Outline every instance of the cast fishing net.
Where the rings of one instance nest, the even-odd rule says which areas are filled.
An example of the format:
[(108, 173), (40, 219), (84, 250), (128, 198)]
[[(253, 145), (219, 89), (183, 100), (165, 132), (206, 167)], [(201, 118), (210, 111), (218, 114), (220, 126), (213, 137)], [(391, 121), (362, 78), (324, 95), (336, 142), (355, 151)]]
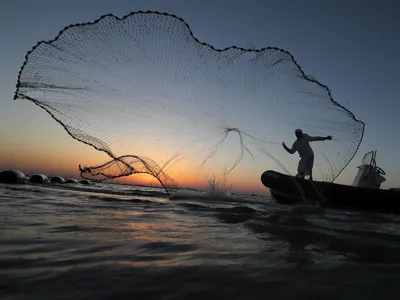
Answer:
[(299, 156), (286, 154), (281, 144), (284, 140), (290, 147), (295, 139), (294, 130), (298, 128), (313, 136), (333, 135), (333, 141), (312, 143), (315, 154), (314, 178), (333, 181), (353, 158), (362, 140), (365, 125), (346, 108), (334, 101), (327, 87), (304, 73), (289, 52), (273, 47), (261, 49), (243, 49), (235, 46), (219, 49), (198, 40), (184, 20), (166, 13), (138, 11), (121, 18), (111, 15), (106, 15), (91, 23), (71, 25), (62, 30), (54, 40), (39, 42), (27, 55), (19, 75), (15, 99), (26, 99), (46, 110), (75, 139), (108, 154), (110, 160), (91, 167), (82, 162), (81, 171), (83, 177), (95, 180), (104, 180), (140, 173), (152, 174), (165, 188), (196, 178), (205, 178), (206, 174), (229, 175), (232, 181), (244, 183), (254, 181), (259, 182), (260, 174), (267, 169), (296, 173)]

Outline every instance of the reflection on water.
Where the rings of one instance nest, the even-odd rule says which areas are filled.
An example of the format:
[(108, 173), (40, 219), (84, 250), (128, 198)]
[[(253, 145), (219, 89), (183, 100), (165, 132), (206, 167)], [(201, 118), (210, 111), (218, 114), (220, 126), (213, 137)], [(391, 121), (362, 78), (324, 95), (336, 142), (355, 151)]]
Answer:
[(248, 197), (234, 200), (194, 197), (170, 201), (155, 191), (154, 196), (149, 196), (116, 187), (98, 186), (95, 192), (91, 186), (86, 190), (55, 188), (28, 185), (14, 186), (0, 185), (1, 231), (0, 262), (0, 286), (4, 299), (123, 299), (203, 299), (210, 296), (226, 299), (264, 299), (267, 295), (272, 299), (376, 299), (397, 299), (400, 264), (400, 217), (390, 215), (336, 211), (307, 206), (287, 207), (277, 205), (267, 198)]

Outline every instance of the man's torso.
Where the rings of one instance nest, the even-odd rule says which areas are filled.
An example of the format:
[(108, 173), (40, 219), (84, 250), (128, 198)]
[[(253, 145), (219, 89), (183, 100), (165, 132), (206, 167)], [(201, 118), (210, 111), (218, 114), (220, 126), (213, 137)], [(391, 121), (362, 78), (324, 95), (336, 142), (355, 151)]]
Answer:
[(296, 140), (293, 145), (293, 148), (299, 153), (300, 157), (308, 156), (309, 155), (313, 155), (313, 151), (309, 143), (309, 137), (307, 134), (303, 134), (301, 138)]

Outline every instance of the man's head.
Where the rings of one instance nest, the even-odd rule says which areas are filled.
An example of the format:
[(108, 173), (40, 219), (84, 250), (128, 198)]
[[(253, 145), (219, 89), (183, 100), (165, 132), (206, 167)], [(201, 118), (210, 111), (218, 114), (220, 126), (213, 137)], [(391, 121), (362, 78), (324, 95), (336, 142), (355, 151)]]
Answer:
[(296, 129), (295, 132), (296, 137), (299, 139), (302, 137), (303, 133), (301, 129)]

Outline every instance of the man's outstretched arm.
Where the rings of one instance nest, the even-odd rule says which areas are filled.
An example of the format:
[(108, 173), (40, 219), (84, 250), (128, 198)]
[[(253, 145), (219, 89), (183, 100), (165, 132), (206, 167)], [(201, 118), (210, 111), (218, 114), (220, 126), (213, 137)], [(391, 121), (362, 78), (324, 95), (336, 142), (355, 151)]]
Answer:
[(309, 139), (308, 139), (310, 142), (315, 141), (319, 141), (332, 140), (332, 136), (328, 136), (324, 137), (314, 136), (316, 137), (309, 136)]
[(296, 150), (294, 146), (294, 144), (291, 149), (287, 147), (285, 143), (283, 141), (282, 144), (283, 147), (288, 153), (293, 154), (294, 154)]

